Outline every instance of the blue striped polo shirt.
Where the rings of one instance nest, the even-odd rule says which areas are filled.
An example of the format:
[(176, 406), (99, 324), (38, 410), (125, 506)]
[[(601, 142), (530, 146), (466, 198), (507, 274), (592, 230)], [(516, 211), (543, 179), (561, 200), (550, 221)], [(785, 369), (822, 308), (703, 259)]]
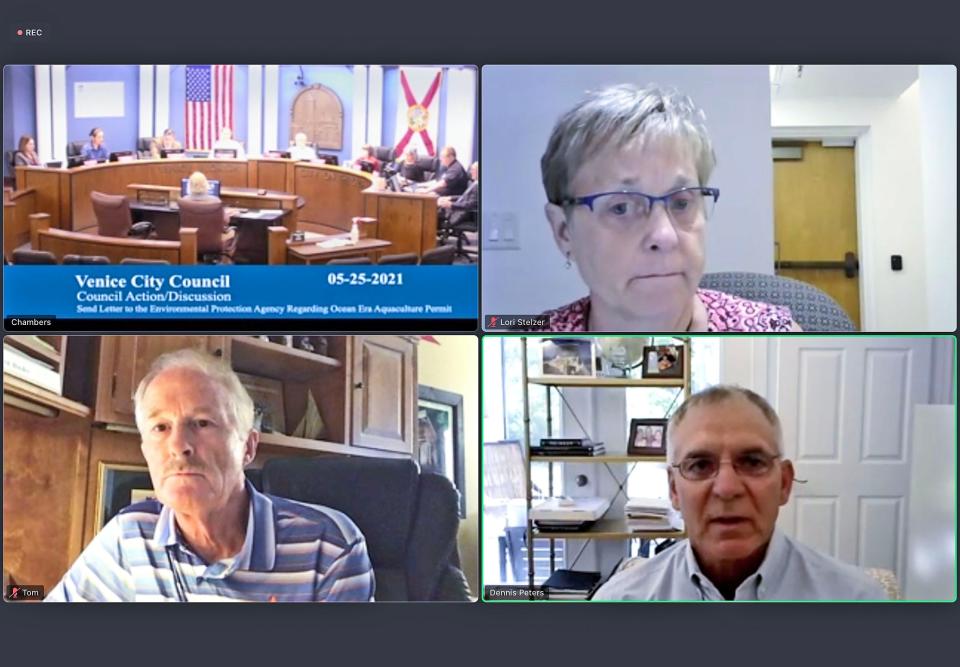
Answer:
[(208, 564), (191, 550), (176, 528), (174, 511), (152, 499), (122, 509), (96, 536), (45, 600), (49, 601), (183, 601), (254, 601), (258, 602), (373, 601), (374, 575), (367, 553), (365, 539), (356, 526), (344, 513), (258, 492), (248, 481), (246, 486), (251, 502), (243, 548), (233, 557)]

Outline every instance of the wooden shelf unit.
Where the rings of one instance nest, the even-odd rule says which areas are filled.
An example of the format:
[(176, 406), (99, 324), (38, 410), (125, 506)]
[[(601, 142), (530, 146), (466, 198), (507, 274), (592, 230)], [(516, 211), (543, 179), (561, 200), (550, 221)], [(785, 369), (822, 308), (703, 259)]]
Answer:
[(685, 531), (630, 531), (627, 527), (626, 518), (620, 518), (607, 518), (599, 520), (587, 530), (579, 531), (534, 531), (534, 537), (544, 539), (598, 539), (611, 540), (679, 538), (685, 537)]
[(56, 411), (63, 411), (76, 416), (86, 418), (91, 416), (91, 409), (87, 406), (22, 380), (4, 372), (3, 379), (3, 391), (5, 402), (9, 395)]
[(308, 381), (327, 370), (340, 368), (344, 365), (338, 359), (261, 340), (250, 336), (239, 335), (231, 337), (231, 364), (235, 371), (279, 380)]
[(613, 387), (682, 388), (686, 386), (685, 378), (615, 378), (584, 376), (537, 376), (535, 377), (528, 377), (527, 381), (531, 384), (562, 387)]
[(59, 339), (59, 337), (22, 335), (12, 335), (4, 337), (4, 342), (21, 351), (33, 357), (48, 363), (56, 368), (60, 368), (62, 363), (62, 355), (57, 341), (52, 339)]
[[(551, 554), (555, 539), (617, 540), (681, 538), (686, 534), (681, 531), (645, 531), (637, 532), (628, 530), (625, 517), (600, 518), (590, 529), (583, 531), (535, 531), (533, 523), (529, 516), (533, 501), (532, 464), (539, 462), (549, 463), (604, 464), (666, 463), (666, 456), (635, 456), (614, 453), (597, 456), (531, 456), (530, 402), (529, 391), (531, 385), (543, 386), (548, 393), (553, 389), (559, 391), (563, 388), (637, 388), (658, 389), (671, 388), (680, 389), (686, 398), (690, 396), (691, 378), (691, 342), (689, 337), (675, 337), (684, 348), (684, 361), (683, 378), (618, 378), (594, 376), (529, 376), (528, 371), (528, 340), (552, 337), (546, 336), (522, 337), (521, 371), (522, 377), (524, 430), (527, 504), (527, 550), (528, 584), (534, 586), (535, 570), (531, 557), (534, 552), (533, 539), (551, 539)], [(547, 434), (552, 437), (553, 423), (548, 395), (547, 408)]]
[(566, 463), (665, 463), (668, 459), (664, 456), (642, 456), (620, 455), (580, 456), (538, 456), (530, 456), (531, 462)]

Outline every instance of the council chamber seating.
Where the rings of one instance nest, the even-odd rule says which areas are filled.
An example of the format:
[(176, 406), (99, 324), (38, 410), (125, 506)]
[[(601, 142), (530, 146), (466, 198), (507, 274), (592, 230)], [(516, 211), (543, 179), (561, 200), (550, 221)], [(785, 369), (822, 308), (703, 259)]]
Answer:
[(179, 201), (180, 221), (180, 228), (197, 228), (197, 248), (198, 256), (206, 263), (217, 263), (224, 257), (231, 257), (235, 248), (236, 238), (232, 233), (224, 234), (224, 209), (222, 201), (192, 201), (188, 198), (184, 198)]
[(136, 153), (138, 158), (143, 159), (152, 158), (152, 147), (156, 140), (152, 137), (139, 137), (138, 140)]
[(67, 254), (63, 256), (62, 264), (67, 265), (99, 265), (110, 264), (111, 262), (108, 257), (97, 255), (87, 255)]
[(424, 252), (421, 259), (421, 265), (441, 265), (452, 264), (457, 249), (453, 246), (443, 246), (431, 249)]
[(385, 265), (416, 265), (418, 262), (418, 256), (414, 253), (400, 253), (400, 254), (383, 255), (378, 262), (378, 264)]
[(128, 198), (121, 195), (111, 195), (100, 192), (93, 191), (90, 196), (97, 222), (98, 235), (119, 238), (129, 236), (139, 238), (148, 238), (155, 229), (150, 222), (143, 222), (133, 223), (133, 217)]
[(67, 157), (71, 158), (82, 157), (83, 149), (87, 142), (86, 140), (81, 140), (77, 141), (70, 141), (67, 145)]
[(12, 264), (19, 265), (50, 265), (57, 264), (57, 259), (51, 252), (39, 250), (25, 249), (17, 249), (12, 252), (11, 260)]
[(373, 151), (374, 153), (374, 157), (380, 161), (384, 165), (393, 162), (397, 157), (393, 146), (376, 146)]
[(429, 181), (434, 179), (440, 169), (440, 161), (438, 156), (428, 156), (424, 157), (418, 157), (416, 163), (422, 172), (424, 181)]
[(367, 549), (376, 579), (376, 599), (382, 601), (434, 601), (438, 600), (465, 601), (470, 599), (469, 587), (460, 566), (457, 542), (459, 523), (459, 500), (457, 491), (445, 476), (421, 471), (412, 460), (357, 457), (272, 458), (264, 463), (260, 478), (264, 492), (302, 502), (320, 505), (343, 512), (356, 524), (366, 539)]
[[(386, 243), (380, 249), (330, 253), (334, 256), (385, 252), (391, 254), (422, 253), (436, 245), (436, 197), (430, 193), (416, 192), (399, 193), (381, 188), (378, 179), (354, 170), (313, 162), (273, 158), (251, 158), (246, 162), (186, 157), (174, 163), (162, 160), (137, 160), (67, 168), (17, 168), (15, 224), (9, 224), (11, 212), (7, 206), (4, 241), (5, 255), (29, 241), (28, 215), (41, 210), (50, 217), (50, 229), (95, 235), (101, 225), (105, 234), (120, 234), (96, 215), (91, 194), (95, 191), (116, 197), (127, 196), (134, 220), (151, 221), (158, 240), (177, 241), (182, 218), (177, 201), (182, 178), (197, 170), (222, 184), (220, 197), (225, 206), (236, 211), (231, 217), (237, 230), (237, 247), (243, 251), (234, 257), (234, 263), (263, 264), (264, 226), (269, 221), (266, 246), (270, 248), (270, 226), (284, 226), (291, 235), (298, 232), (332, 235), (349, 234), (353, 218), (376, 218), (362, 236)], [(285, 252), (266, 255), (266, 264), (288, 264)], [(310, 256), (290, 263), (323, 264), (323, 256)], [(106, 254), (83, 250), (77, 254)], [(176, 262), (176, 258), (152, 257)], [(122, 207), (122, 198), (112, 205)], [(245, 232), (259, 230), (251, 236)]]

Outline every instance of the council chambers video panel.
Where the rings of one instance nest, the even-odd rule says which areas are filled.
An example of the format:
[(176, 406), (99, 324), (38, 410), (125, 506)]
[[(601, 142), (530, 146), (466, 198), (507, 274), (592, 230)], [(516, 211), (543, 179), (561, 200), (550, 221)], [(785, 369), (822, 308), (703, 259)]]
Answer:
[(473, 335), (265, 335), (115, 336), (8, 335), (4, 338), (3, 475), (3, 586), (6, 601), (237, 601), (260, 602), (473, 601), (478, 597), (478, 338)]
[(87, 330), (128, 325), (196, 328), (254, 326), (251, 321), (283, 321), (301, 329), (475, 330), (477, 313), (478, 137), (477, 68), (473, 66), (285, 65), (12, 65), (4, 68), (4, 316), (7, 329)]

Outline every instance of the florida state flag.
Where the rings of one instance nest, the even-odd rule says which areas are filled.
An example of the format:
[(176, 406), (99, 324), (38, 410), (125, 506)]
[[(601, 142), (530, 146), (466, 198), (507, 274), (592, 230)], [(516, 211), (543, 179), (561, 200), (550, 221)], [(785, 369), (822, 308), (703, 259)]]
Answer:
[(397, 108), (397, 140), (395, 151), (398, 156), (410, 147), (415, 148), (420, 156), (435, 156), (437, 149), (439, 104), (438, 100), (442, 74), (441, 68), (421, 67), (405, 67), (400, 69), (400, 90)]

